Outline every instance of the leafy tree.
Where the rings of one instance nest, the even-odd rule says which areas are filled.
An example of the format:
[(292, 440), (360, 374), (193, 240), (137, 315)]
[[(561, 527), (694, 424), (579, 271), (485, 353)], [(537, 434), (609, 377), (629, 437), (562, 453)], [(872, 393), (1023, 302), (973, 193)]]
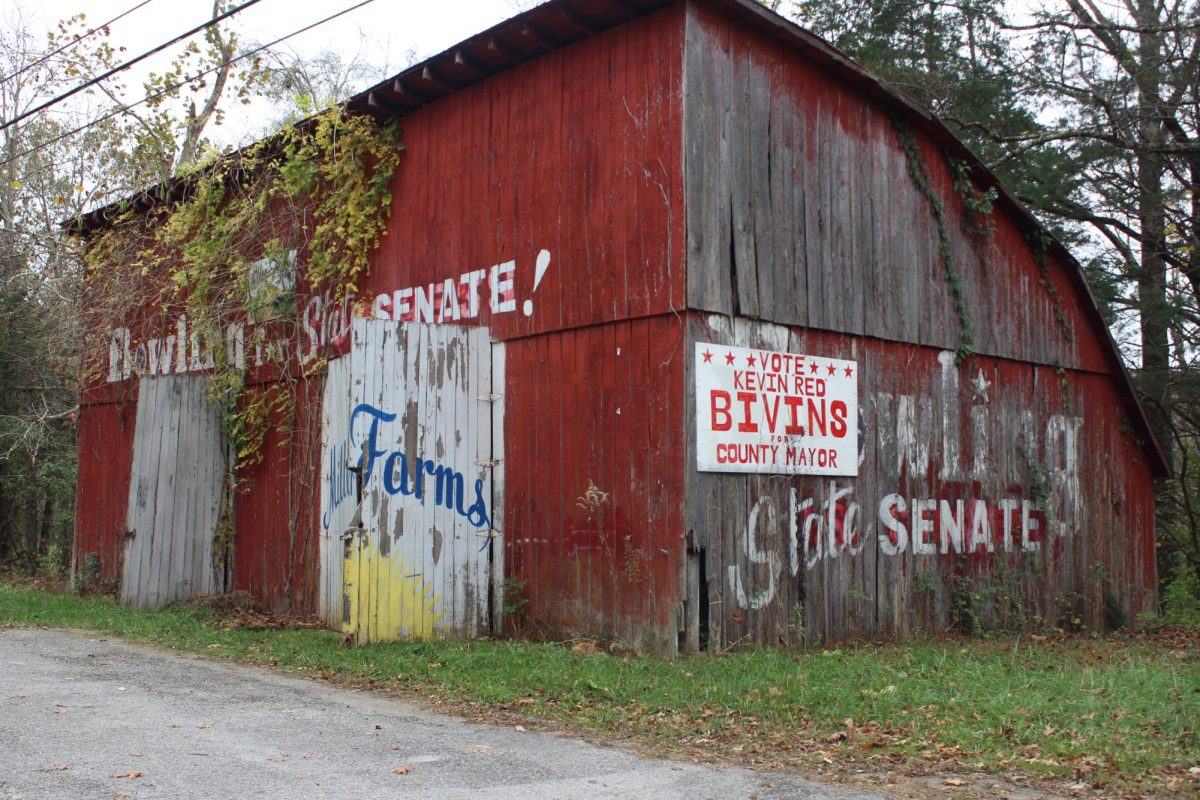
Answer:
[[(265, 54), (262, 65), (263, 77), (261, 93), (265, 97), (276, 102), (283, 114), (271, 121), (271, 127), (277, 128), (315, 114), (347, 100), (365, 86), (383, 79), (390, 70), (371, 64), (360, 51), (348, 58), (333, 50), (325, 50), (312, 57), (302, 57), (294, 52), (279, 48)], [(415, 56), (408, 53), (410, 63)]]
[[(102, 82), (72, 104), (28, 117), (0, 130), (0, 564), (53, 562), (64, 567), (70, 553), (75, 465), (74, 430), (81, 323), (82, 265), (76, 245), (62, 236), (59, 224), (89, 209), (123, 198), (196, 162), (211, 147), (203, 133), (221, 120), (221, 104), (230, 94), (245, 98), (255, 85), (256, 72), (234, 73), (235, 40), (229, 33), (212, 27), (202, 45), (187, 46), (164, 73), (150, 75), (141, 89), (153, 99), (133, 109), (121, 82)], [(122, 62), (123, 50), (112, 45), (107, 29), (88, 37), (83, 14), (64, 21), (42, 42), (18, 19), (0, 31), (0, 119), (11, 120)]]

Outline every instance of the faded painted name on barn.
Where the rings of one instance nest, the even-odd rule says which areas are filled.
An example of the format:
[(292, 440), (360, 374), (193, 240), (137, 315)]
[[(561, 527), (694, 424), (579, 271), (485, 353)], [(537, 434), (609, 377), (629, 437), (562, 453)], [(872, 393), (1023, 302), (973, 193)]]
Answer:
[[(517, 261), (509, 260), (483, 269), (469, 270), (456, 276), (375, 294), (369, 303), (353, 293), (337, 296), (327, 291), (307, 298), (299, 312), (299, 335), (271, 323), (269, 314), (264, 315), (255, 291), (247, 299), (247, 320), (230, 321), (216, 335), (198, 329), (185, 312), (177, 315), (171, 325), (159, 335), (137, 339), (129, 327), (115, 327), (106, 332), (107, 360), (106, 383), (120, 382), (139, 374), (158, 375), (201, 373), (215, 369), (217, 363), (226, 363), (237, 369), (284, 363), (293, 356), (301, 365), (313, 361), (329, 347), (341, 347), (346, 341), (355, 316), (421, 323), (467, 324), (480, 319), (485, 309), (493, 316), (515, 313), (518, 309), (516, 287)], [(535, 295), (552, 262), (550, 250), (540, 249), (534, 259), (532, 284), (528, 297), (521, 302), (521, 312), (531, 318), (536, 310)], [(272, 297), (280, 297), (294, 291), (295, 277), (281, 282), (275, 272), (259, 267), (266, 259), (251, 265), (251, 273), (263, 272), (262, 282), (272, 282)], [(295, 253), (291, 253), (288, 263), (294, 271)]]
[[(857, 557), (870, 546), (880, 557), (986, 557), (992, 554), (1039, 553), (1051, 538), (1066, 538), (1083, 517), (1079, 479), (1082, 417), (1059, 414), (1049, 415), (1039, 427), (1031, 409), (998, 410), (988, 393), (993, 387), (980, 370), (969, 383), (969, 431), (963, 432), (958, 421), (960, 391), (958, 370), (952, 353), (942, 353), (938, 390), (915, 396), (876, 392), (867, 407), (874, 413), (866, 428), (874, 433), (878, 457), (895, 459), (890, 467), (900, 484), (876, 499), (859, 499), (855, 481), (828, 480), (806, 493), (793, 485), (783, 501), (778, 494), (764, 494), (752, 504), (739, 535), (739, 566), (728, 566), (726, 578), (731, 594), (742, 609), (760, 609), (772, 602), (782, 579), (815, 569), (823, 562)], [(1010, 483), (1007, 489), (990, 494), (982, 488), (1016, 478), (996, 475), (995, 449), (1006, 448), (1024, 461), (1024, 482)], [(989, 441), (988, 414), (1004, 413), (1012, 424), (1003, 442)], [(927, 485), (936, 476), (934, 492), (906, 491), (900, 487)], [(940, 394), (944, 413), (935, 420), (934, 394)], [(747, 590), (750, 569), (758, 576), (753, 593)], [(940, 443), (941, 453), (930, 453)]]
[[(487, 529), (492, 526), (485, 495), (485, 482), (480, 479), (475, 480), (469, 495), (465, 475), (452, 466), (415, 454), (407, 454), (399, 445), (399, 438), (388, 438), (382, 431), (384, 425), (396, 421), (399, 415), (362, 402), (351, 411), (349, 422), (351, 451), (363, 453), (358, 464), (364, 491), (370, 491), (372, 475), (378, 474), (381, 486), (388, 495), (410, 497), (417, 501), (428, 502), (454, 512), (478, 529)], [(331, 508), (336, 509), (350, 494), (330, 494)], [(359, 439), (355, 436), (356, 422), (361, 419), (365, 422), (366, 430)]]

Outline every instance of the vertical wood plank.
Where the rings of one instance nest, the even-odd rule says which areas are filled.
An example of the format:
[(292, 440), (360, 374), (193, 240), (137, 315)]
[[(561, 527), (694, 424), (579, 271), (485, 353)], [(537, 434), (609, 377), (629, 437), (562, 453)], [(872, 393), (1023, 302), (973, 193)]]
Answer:
[(497, 463), (492, 471), (491, 490), (492, 526), (497, 536), (488, 538), (489, 571), (488, 578), (491, 595), (491, 633), (498, 636), (503, 630), (505, 604), (516, 598), (505, 598), (506, 579), (505, 557), (508, 539), (507, 522), (508, 518), (504, 478), (507, 466), (507, 455), (505, 451), (505, 416), (507, 402), (506, 361), (506, 345), (502, 342), (491, 343), (489, 384), (491, 393), (498, 397), (491, 405), (490, 424), (490, 456)]

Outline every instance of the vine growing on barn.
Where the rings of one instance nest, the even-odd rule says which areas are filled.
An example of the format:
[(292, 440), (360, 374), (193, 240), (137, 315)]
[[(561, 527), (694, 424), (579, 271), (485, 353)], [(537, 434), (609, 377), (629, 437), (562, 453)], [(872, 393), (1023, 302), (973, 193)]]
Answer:
[[(251, 466), (261, 460), (263, 443), (273, 418), (287, 417), (294, 408), (296, 372), (289, 366), (298, 340), (297, 260), (304, 264), (300, 281), (309, 293), (345, 299), (353, 295), (385, 230), (392, 202), (390, 183), (402, 148), (397, 125), (381, 127), (368, 118), (350, 116), (334, 108), (218, 161), (198, 168), (160, 189), (159, 202), (144, 214), (130, 208), (91, 241), (88, 253), (88, 304), (94, 330), (109, 330), (118, 325), (166, 326), (170, 315), (184, 313), (192, 342), (206, 342), (211, 397), (223, 408), (227, 436), (241, 466)], [(270, 378), (253, 387), (247, 385), (248, 363), (239, 356), (243, 341), (254, 351), (254, 366), (270, 369)], [(321, 369), (323, 358), (305, 364), (308, 373)], [(177, 349), (187, 347), (182, 327)], [(153, 371), (153, 364), (137, 364), (138, 370)], [(95, 371), (101, 358), (93, 357), (90, 367)]]
[[(938, 259), (951, 292), (954, 310), (960, 323), (959, 345), (956, 349), (956, 362), (960, 364), (975, 351), (971, 317), (966, 305), (965, 292), (961, 282), (960, 272), (953, 255), (946, 217), (945, 205), (932, 186), (915, 134), (907, 123), (893, 116), (892, 123), (905, 155), (909, 177), (918, 191), (929, 203), (937, 225), (938, 233)], [(986, 194), (981, 197), (964, 198), (971, 218), (986, 217), (990, 212), (990, 200)]]

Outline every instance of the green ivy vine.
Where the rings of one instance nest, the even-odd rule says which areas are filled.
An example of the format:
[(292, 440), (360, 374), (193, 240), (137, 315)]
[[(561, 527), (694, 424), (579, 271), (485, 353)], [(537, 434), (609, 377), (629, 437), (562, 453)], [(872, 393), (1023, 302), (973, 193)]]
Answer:
[[(954, 259), (946, 217), (945, 205), (932, 186), (915, 134), (907, 122), (898, 117), (892, 117), (892, 123), (906, 157), (908, 175), (919, 192), (929, 203), (938, 227), (938, 257), (947, 283), (951, 291), (954, 309), (958, 317), (960, 327), (959, 344), (956, 350), (956, 363), (960, 364), (974, 352), (974, 341), (971, 318), (967, 306), (959, 269)], [(979, 212), (983, 212), (984, 203), (987, 202), (987, 213), (991, 214), (989, 194), (974, 199)]]
[(1045, 231), (1031, 226), (1025, 230), (1025, 238), (1033, 253), (1039, 272), (1039, 282), (1051, 300), (1056, 325), (1064, 341), (1069, 343), (1073, 340), (1074, 332), (1061, 296), (1051, 279), (1051, 271), (1048, 255), (1050, 240), (1049, 236)]
[(947, 154), (946, 158), (951, 171), (955, 191), (961, 199), (963, 207), (963, 227), (970, 236), (977, 241), (993, 241), (995, 233), (995, 218), (992, 212), (998, 196), (996, 187), (990, 187), (986, 190), (980, 190), (972, 179), (970, 166), (967, 162)]
[[(181, 177), (184, 199), (160, 203), (148, 213), (125, 212), (115, 223), (92, 237), (87, 254), (89, 306), (110, 325), (134, 318), (147, 304), (156, 305), (163, 320), (176, 311), (186, 313), (191, 330), (210, 343), (222, 342), (229, 324), (270, 326), (294, 342), (297, 324), (295, 259), (288, 254), (300, 253), (304, 262), (303, 281), (310, 291), (344, 297), (355, 292), (386, 229), (392, 204), (391, 181), (403, 149), (397, 124), (381, 126), (368, 118), (332, 109)], [(294, 410), (294, 386), (288, 380), (271, 381), (264, 387), (247, 387), (245, 367), (231, 362), (225, 347), (211, 346), (210, 394), (224, 411), (226, 433), (241, 466), (257, 464), (271, 420)], [(279, 374), (286, 379), (291, 372), (283, 367)], [(92, 330), (108, 329), (94, 322)]]

